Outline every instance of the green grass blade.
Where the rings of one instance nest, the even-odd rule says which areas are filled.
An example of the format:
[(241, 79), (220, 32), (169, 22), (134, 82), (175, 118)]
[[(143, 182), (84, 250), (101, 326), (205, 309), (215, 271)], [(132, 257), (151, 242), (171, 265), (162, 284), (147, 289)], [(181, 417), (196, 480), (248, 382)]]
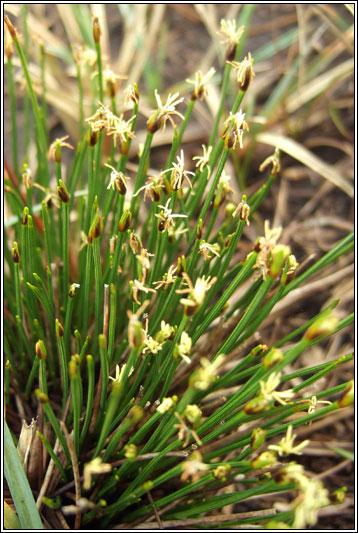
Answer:
[(4, 465), (5, 475), (16, 509), (22, 529), (44, 529), (39, 513), (36, 506), (34, 498), (17, 451), (15, 447), (8, 427), (6, 421), (4, 421)]

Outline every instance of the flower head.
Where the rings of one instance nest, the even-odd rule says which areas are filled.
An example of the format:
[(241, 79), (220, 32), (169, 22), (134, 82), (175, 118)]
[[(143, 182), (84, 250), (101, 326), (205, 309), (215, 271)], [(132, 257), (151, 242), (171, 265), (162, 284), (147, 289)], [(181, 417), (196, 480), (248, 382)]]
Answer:
[(110, 98), (114, 98), (117, 90), (117, 80), (122, 80), (127, 79), (127, 76), (119, 75), (115, 74), (111, 69), (107, 68), (103, 70), (103, 80), (107, 89), (107, 92)]
[(182, 119), (184, 119), (183, 115), (174, 108), (184, 100), (183, 96), (179, 98), (179, 93), (175, 93), (174, 95), (169, 94), (166, 102), (163, 106), (160, 96), (155, 89), (155, 96), (157, 103), (158, 108), (152, 112), (152, 114), (147, 122), (149, 132), (154, 133), (161, 128), (165, 130), (168, 119), (174, 128), (175, 124), (172, 115), (178, 116)]
[(106, 128), (108, 135), (113, 135), (114, 143), (115, 147), (118, 139), (122, 143), (126, 143), (128, 139), (134, 137), (134, 133), (132, 130), (132, 122), (136, 118), (134, 114), (130, 119), (126, 121), (123, 119), (123, 115), (117, 116), (109, 109), (109, 107), (99, 102), (99, 107), (94, 115), (85, 120), (91, 124), (91, 131), (96, 132)]
[(239, 28), (236, 28), (236, 23), (235, 19), (231, 20), (222, 19), (220, 22), (220, 30), (216, 33), (223, 38), (223, 43), (234, 44), (238, 44), (242, 34), (244, 30), (244, 26), (240, 26)]
[(199, 446), (203, 445), (194, 429), (188, 426), (180, 415), (180, 414), (176, 412), (174, 413), (179, 422), (181, 423), (177, 424), (174, 424), (174, 428), (178, 428), (178, 436), (179, 440), (183, 441), (183, 447), (186, 447), (189, 443), (192, 436)]
[(277, 243), (282, 231), (282, 227), (274, 228), (270, 229), (269, 221), (266, 220), (264, 225), (265, 231), (265, 235), (257, 240), (256, 247), (258, 249), (258, 253), (256, 263), (254, 267), (260, 270), (262, 274), (264, 279), (266, 279), (266, 276), (269, 270), (269, 263), (271, 254)]
[(193, 160), (197, 160), (196, 167), (197, 168), (198, 168), (200, 172), (203, 172), (204, 168), (208, 165), (213, 147), (211, 146), (206, 147), (205, 145), (202, 145), (203, 151), (203, 155), (201, 156), (197, 156), (193, 157)]
[(192, 363), (189, 357), (192, 345), (192, 341), (189, 335), (184, 331), (181, 335), (180, 342), (176, 347), (175, 353), (176, 357), (180, 357), (188, 364)]
[(212, 66), (209, 70), (204, 76), (200, 70), (195, 73), (195, 80), (186, 79), (186, 82), (194, 84), (194, 89), (192, 95), (192, 99), (194, 100), (198, 98), (203, 101), (204, 96), (208, 94), (208, 89), (206, 85), (210, 80), (215, 73), (215, 70)]
[(140, 103), (139, 102), (139, 94), (138, 87), (136, 83), (132, 84), (134, 85), (130, 85), (125, 89), (124, 93), (125, 99), (125, 103), (127, 103), (131, 101), (136, 104)]
[(250, 206), (247, 204), (246, 199), (247, 201), (246, 195), (242, 195), (242, 200), (238, 205), (232, 215), (234, 218), (238, 213), (239, 215), (239, 219), (243, 221), (248, 225), (250, 224), (249, 220), (250, 210)]
[(178, 191), (182, 187), (184, 179), (186, 179), (191, 187), (191, 183), (188, 174), (194, 175), (194, 173), (189, 171), (184, 170), (184, 154), (182, 149), (180, 156), (177, 156), (177, 163), (173, 162), (173, 166), (166, 170), (165, 172), (171, 171), (171, 186), (173, 191)]
[(280, 392), (275, 390), (280, 383), (281, 373), (272, 372), (268, 377), (267, 381), (260, 381), (261, 395), (266, 402), (268, 403), (273, 400), (276, 401), (282, 405), (286, 405), (286, 401), (291, 399), (294, 395), (293, 391), (290, 389)]
[(198, 481), (201, 477), (203, 473), (210, 469), (210, 466), (202, 462), (202, 456), (199, 451), (196, 451), (191, 454), (187, 460), (182, 463), (182, 468), (183, 472), (180, 479), (184, 482), (189, 478), (191, 478), (192, 482)]
[(159, 225), (158, 227), (159, 231), (167, 231), (170, 227), (171, 226), (175, 224), (174, 220), (172, 219), (177, 218), (186, 218), (187, 216), (188, 215), (176, 214), (172, 214), (172, 209), (169, 209), (170, 197), (167, 201), (165, 206), (159, 205), (157, 206), (163, 210), (160, 214), (155, 214), (156, 217), (160, 219)]
[(66, 142), (65, 141), (70, 137), (67, 135), (60, 138), (55, 139), (55, 140), (50, 146), (48, 152), (48, 160), (53, 159), (58, 163), (61, 162), (61, 157), (62, 147), (66, 147), (73, 150), (75, 148), (70, 144)]
[(202, 240), (199, 246), (199, 248), (198, 252), (203, 255), (204, 259), (209, 261), (213, 259), (214, 256), (219, 257), (220, 248), (218, 244), (216, 242), (212, 245), (208, 243), (204, 240)]
[(184, 305), (187, 312), (193, 314), (200, 308), (203, 303), (205, 298), (205, 294), (209, 289), (216, 281), (216, 278), (210, 279), (210, 275), (208, 278), (202, 277), (197, 279), (194, 287), (188, 275), (184, 272), (182, 276), (185, 280), (189, 288), (175, 291), (180, 294), (188, 293), (188, 298), (183, 298), (179, 301)]
[(310, 440), (305, 440), (299, 444), (295, 446), (293, 445), (296, 435), (292, 434), (292, 425), (289, 425), (287, 429), (286, 436), (283, 437), (277, 445), (269, 445), (267, 449), (277, 452), (280, 457), (289, 455), (294, 454), (300, 455), (302, 454), (301, 450), (309, 444)]
[(111, 169), (112, 169), (112, 171), (110, 175), (110, 182), (108, 186), (107, 185), (107, 190), (110, 189), (114, 190), (116, 189), (121, 193), (119, 194), (125, 195), (126, 191), (127, 191), (126, 180), (131, 178), (126, 177), (122, 172), (118, 172), (115, 168), (108, 164), (105, 164), (105, 166)]
[(271, 164), (272, 166), (271, 174), (273, 175), (277, 175), (279, 173), (280, 169), (280, 153), (278, 148), (276, 148), (274, 154), (273, 154), (265, 159), (261, 164), (259, 168), (259, 171), (263, 171), (265, 168)]
[(255, 75), (252, 66), (253, 64), (253, 60), (249, 51), (247, 58), (246, 56), (242, 62), (230, 61), (229, 62), (234, 68), (237, 72), (237, 79), (240, 89), (241, 90), (246, 92), (252, 80)]
[(216, 33), (223, 38), (222, 43), (226, 43), (227, 46), (226, 51), (226, 60), (233, 60), (235, 56), (237, 45), (244, 30), (243, 26), (236, 28), (236, 20), (228, 20), (222, 19), (220, 23), (220, 30)]
[(201, 358), (200, 362), (202, 366), (195, 371), (190, 378), (190, 386), (198, 390), (207, 390), (215, 380), (217, 373), (218, 368), (219, 368), (225, 359), (225, 354), (221, 354), (214, 360), (216, 361), (211, 362), (206, 358)]
[(145, 286), (144, 282), (145, 280), (141, 281), (136, 279), (132, 283), (131, 281), (131, 286), (132, 300), (139, 305), (141, 303), (138, 299), (139, 291), (144, 292), (147, 294), (149, 292), (156, 293), (156, 290)]
[(307, 529), (307, 526), (312, 526), (316, 524), (318, 511), (321, 508), (329, 504), (329, 493), (324, 487), (321, 481), (317, 479), (308, 479), (304, 489), (300, 493), (296, 499), (291, 504), (294, 509), (294, 521), (292, 525), (292, 529), (302, 530)]
[(176, 404), (177, 398), (178, 397), (174, 396), (172, 397), (167, 397), (169, 398), (164, 397), (161, 403), (157, 408), (156, 410), (161, 414), (163, 414), (170, 410)]
[(249, 127), (245, 119), (245, 112), (244, 114), (241, 109), (236, 113), (232, 115), (231, 111), (229, 117), (225, 121), (223, 126), (223, 130), (221, 136), (225, 141), (225, 146), (228, 148), (235, 148), (237, 143), (239, 143), (240, 148), (243, 148), (243, 137), (244, 131), (249, 131)]
[[(118, 364), (116, 366), (116, 370), (115, 377), (109, 376), (109, 380), (110, 378), (114, 383), (118, 383), (119, 384), (122, 380), (125, 370), (126, 366), (126, 362), (125, 364), (123, 364), (121, 368), (120, 368)], [(134, 367), (131, 367), (130, 371), (129, 372), (128, 376), (129, 378), (134, 371)]]
[(156, 289), (163, 288), (167, 288), (174, 283), (177, 278), (175, 274), (177, 269), (177, 265), (171, 265), (169, 268), (167, 273), (165, 273), (162, 280), (154, 282), (153, 285), (154, 285)]

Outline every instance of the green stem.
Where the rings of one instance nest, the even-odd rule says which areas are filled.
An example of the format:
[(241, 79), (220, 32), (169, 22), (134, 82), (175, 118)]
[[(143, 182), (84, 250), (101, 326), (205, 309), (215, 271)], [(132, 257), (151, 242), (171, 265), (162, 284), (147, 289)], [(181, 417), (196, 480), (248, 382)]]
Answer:
[(85, 418), (81, 433), (80, 440), (80, 449), (83, 446), (91, 420), (93, 404), (94, 399), (95, 377), (95, 372), (93, 359), (92, 355), (87, 355), (86, 358), (87, 364), (88, 386), (86, 410)]
[(16, 119), (16, 107), (15, 86), (13, 76), (13, 70), (12, 61), (10, 57), (8, 57), (7, 62), (7, 71), (9, 90), (10, 105), (11, 125), (11, 145), (12, 153), (13, 169), (18, 179), (19, 176), (18, 148), (18, 139)]

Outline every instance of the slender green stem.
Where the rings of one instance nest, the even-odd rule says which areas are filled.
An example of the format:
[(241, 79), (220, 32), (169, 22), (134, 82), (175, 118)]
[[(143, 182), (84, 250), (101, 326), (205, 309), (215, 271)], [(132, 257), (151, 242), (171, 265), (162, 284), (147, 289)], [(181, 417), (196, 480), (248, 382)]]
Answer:
[(83, 337), (87, 335), (90, 310), (89, 311), (90, 299), (90, 289), (92, 269), (92, 264), (93, 254), (92, 250), (93, 244), (88, 242), (87, 246), (86, 255), (86, 261), (85, 274), (84, 285), (83, 298), (82, 311), (83, 315), (82, 332)]
[(13, 70), (11, 57), (7, 57), (7, 72), (9, 89), (10, 107), (11, 129), (11, 147), (12, 153), (13, 169), (17, 177), (19, 177), (19, 171), (18, 148), (18, 138), (16, 118), (16, 106), (15, 87), (13, 75)]
[(56, 435), (60, 442), (66, 457), (67, 464), (71, 464), (70, 453), (64, 436), (61, 430), (55, 414), (48, 400), (47, 395), (43, 395), (40, 391), (36, 390), (37, 396), (40, 401), (46, 415)]
[(208, 144), (209, 146), (214, 144), (216, 138), (220, 120), (223, 113), (225, 102), (228, 87), (230, 78), (230, 74), (232, 66), (226, 62), (225, 64), (221, 89), (220, 100), (218, 110), (215, 119), (213, 127), (210, 135)]
[(56, 327), (60, 360), (61, 377), (62, 389), (62, 413), (64, 412), (65, 406), (67, 401), (69, 389), (68, 385), (69, 381), (68, 374), (68, 363), (64, 341), (63, 334), (63, 329), (57, 318), (56, 318)]
[(64, 469), (60, 461), (57, 456), (54, 452), (50, 444), (46, 438), (40, 431), (36, 431), (37, 436), (39, 437), (49, 454), (51, 458), (54, 462), (60, 473), (62, 477), (65, 482), (67, 481), (67, 477)]
[(100, 249), (100, 239), (96, 237), (93, 241), (93, 262), (94, 266), (95, 288), (95, 329), (94, 338), (97, 338), (101, 328), (101, 321), (103, 314), (103, 287), (101, 266)]
[(86, 358), (87, 366), (88, 386), (86, 407), (86, 411), (85, 418), (82, 429), (80, 439), (80, 449), (83, 446), (91, 420), (93, 405), (94, 398), (95, 378), (95, 371), (93, 359), (92, 355), (87, 355)]
[(26, 60), (18, 38), (16, 36), (13, 40), (19, 57), (26, 81), (32, 105), (32, 106), (37, 134), (37, 138), (40, 150), (38, 163), (40, 168), (44, 168), (45, 177), (46, 177), (45, 183), (49, 187), (49, 173), (46, 154), (47, 154), (47, 145), (46, 134), (44, 130), (37, 99), (33, 88)]

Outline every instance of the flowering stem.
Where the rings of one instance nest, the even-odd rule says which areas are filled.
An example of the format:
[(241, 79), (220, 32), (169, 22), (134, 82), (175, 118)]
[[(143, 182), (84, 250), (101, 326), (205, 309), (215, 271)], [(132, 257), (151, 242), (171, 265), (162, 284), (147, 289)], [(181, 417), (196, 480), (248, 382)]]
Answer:
[(248, 324), (267, 294), (272, 285), (274, 280), (268, 277), (262, 284), (247, 309), (245, 313), (233, 331), (220, 347), (215, 356), (214, 359), (221, 353), (227, 354), (233, 349), (235, 344), (237, 340)]
[(86, 259), (85, 276), (84, 284), (83, 301), (82, 309), (83, 313), (83, 317), (82, 336), (87, 336), (89, 314), (90, 294), (90, 289), (92, 265), (92, 259), (93, 255), (92, 252), (92, 248), (93, 244), (88, 242), (87, 247)]
[(40, 151), (38, 154), (38, 162), (39, 168), (44, 168), (45, 181), (45, 185), (49, 187), (49, 173), (46, 154), (47, 150), (47, 144), (45, 131), (44, 131), (37, 100), (32, 84), (23, 50), (17, 37), (16, 36), (13, 40), (19, 57), (26, 81), (31, 101), (36, 127), (37, 134), (36, 138), (38, 139)]
[(84, 134), (84, 120), (83, 97), (83, 87), (82, 80), (81, 67), (80, 62), (75, 60), (77, 79), (78, 94), (79, 116), (79, 138), (83, 140)]
[[(196, 343), (203, 333), (211, 323), (220, 313), (225, 304), (231, 297), (240, 285), (246, 278), (247, 275), (251, 270), (256, 261), (256, 252), (246, 261), (244, 265), (230, 285), (211, 309), (209, 313), (205, 313), (206, 306), (202, 307), (205, 318), (204, 318), (202, 313), (199, 315), (197, 320), (195, 316), (191, 329), (196, 332), (191, 334), (193, 343)], [(198, 329), (195, 328), (199, 325)]]
[(122, 247), (124, 239), (125, 233), (123, 232), (119, 232), (119, 233), (115, 247), (115, 251), (112, 265), (108, 281), (109, 284), (113, 283), (117, 274), (119, 263), (120, 258), (120, 254)]
[(153, 136), (153, 133), (147, 131), (147, 133), (143, 149), (141, 156), (137, 173), (134, 186), (133, 194), (131, 201), (130, 210), (132, 213), (135, 221), (137, 217), (137, 213), (135, 208), (137, 201), (137, 197), (133, 195), (142, 187), (145, 179), (147, 161)]
[(50, 444), (46, 438), (40, 431), (36, 431), (36, 435), (39, 437), (50, 456), (51, 458), (54, 462), (60, 473), (62, 477), (65, 482), (67, 481), (67, 477), (64, 469), (60, 461), (57, 456), (54, 452)]
[[(58, 344), (60, 359), (61, 374), (62, 390), (62, 413), (64, 413), (66, 403), (68, 395), (68, 365), (67, 361), (66, 350), (63, 337), (58, 337)], [(56, 318), (56, 322), (58, 322), (57, 320)]]
[(92, 355), (87, 355), (86, 358), (87, 365), (88, 385), (87, 399), (86, 410), (85, 418), (81, 433), (80, 440), (80, 448), (82, 448), (90, 424), (94, 397), (95, 375), (94, 363)]
[(94, 338), (97, 338), (101, 325), (101, 319), (103, 315), (103, 300), (102, 296), (103, 292), (103, 285), (101, 268), (100, 249), (100, 239), (96, 237), (93, 241), (93, 262), (94, 266), (95, 288), (95, 329)]
[(47, 121), (48, 113), (46, 97), (46, 86), (45, 67), (46, 59), (44, 43), (40, 43), (40, 60), (41, 76), (42, 100), (41, 104), (42, 104), (41, 108), (42, 116), (43, 128), (47, 139), (48, 139), (47, 126)]
[(80, 443), (80, 421), (82, 406), (81, 395), (81, 378), (79, 374), (79, 367), (76, 362), (71, 360), (70, 365), (69, 363), (70, 369), (71, 395), (71, 402), (73, 418), (73, 435), (74, 445), (76, 452), (77, 457), (79, 457)]
[[(97, 445), (94, 455), (94, 457), (98, 456), (101, 452), (106, 439), (111, 429), (112, 423), (118, 409), (119, 403), (122, 396), (122, 386), (121, 382), (113, 382), (112, 389), (109, 397), (108, 404), (105, 415)], [(103, 461), (105, 461), (111, 456), (110, 450), (111, 442), (110, 442), (103, 456)]]
[(102, 104), (104, 102), (103, 83), (102, 61), (101, 49), (100, 40), (97, 41), (95, 41), (95, 46), (97, 53), (97, 57), (98, 77), (98, 81), (99, 99)]
[(20, 177), (19, 176), (18, 149), (16, 115), (16, 107), (15, 88), (13, 76), (13, 70), (11, 57), (7, 57), (7, 72), (9, 88), (10, 105), (11, 123), (11, 137), (12, 141), (11, 143), (12, 155), (13, 167), (16, 177)]
[[(210, 204), (215, 193), (216, 188), (225, 165), (229, 154), (229, 148), (225, 148), (222, 155), (216, 172), (215, 177), (212, 182), (210, 189), (205, 199), (204, 204), (201, 210), (199, 215), (198, 220), (202, 219), (204, 221)], [(191, 242), (195, 236), (198, 225), (198, 222), (190, 237), (189, 242)]]
[(180, 146), (184, 132), (187, 126), (192, 114), (196, 99), (191, 99), (187, 107), (184, 117), (183, 121), (181, 123), (180, 128), (178, 134), (173, 142), (168, 160), (167, 160), (165, 168), (171, 167), (174, 161), (178, 147)]
[(69, 203), (63, 203), (61, 208), (62, 212), (62, 233), (63, 257), (63, 295), (64, 305), (66, 305), (66, 301), (68, 292), (69, 278)]
[(231, 64), (226, 62), (225, 64), (221, 89), (220, 102), (211, 133), (208, 144), (213, 145), (215, 141), (219, 125), (220, 119), (222, 115), (225, 103), (226, 96), (230, 77), (231, 68), (232, 68)]
[(115, 339), (116, 321), (117, 297), (116, 287), (112, 282), (110, 285), (110, 312), (109, 317), (108, 340), (108, 359), (110, 366), (113, 362), (112, 360), (113, 356)]

